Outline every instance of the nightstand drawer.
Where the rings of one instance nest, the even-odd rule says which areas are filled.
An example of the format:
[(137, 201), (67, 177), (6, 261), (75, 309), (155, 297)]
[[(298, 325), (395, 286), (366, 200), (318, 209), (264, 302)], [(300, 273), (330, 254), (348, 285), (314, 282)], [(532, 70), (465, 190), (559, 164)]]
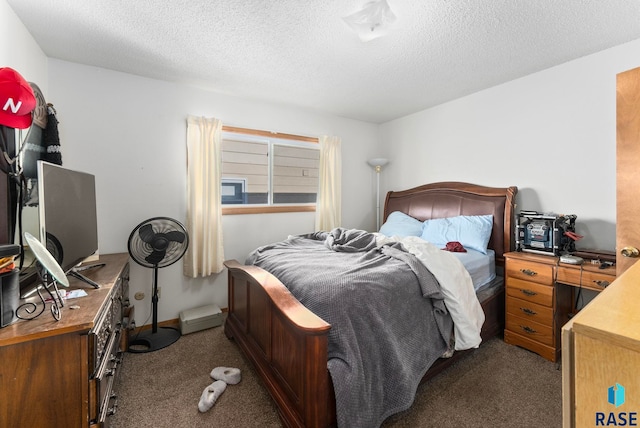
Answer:
[(507, 297), (506, 306), (507, 314), (523, 318), (548, 326), (553, 326), (553, 309), (550, 307), (540, 305), (524, 300), (513, 297)]
[(569, 268), (563, 267), (558, 269), (557, 280), (558, 282), (580, 286), (581, 285), (585, 287), (594, 287), (597, 289), (603, 289), (616, 279), (615, 275), (575, 268)]
[(507, 276), (511, 278), (515, 278), (527, 281), (530, 281), (542, 284), (551, 285), (553, 284), (553, 265), (546, 265), (513, 259), (509, 259), (507, 263)]
[(519, 334), (528, 338), (549, 346), (554, 346), (554, 340), (553, 327), (541, 324), (540, 324), (525, 318), (509, 315), (506, 320), (506, 329)]
[(553, 286), (537, 284), (533, 282), (525, 281), (509, 277), (507, 280), (507, 288), (506, 286), (507, 295), (513, 297), (549, 307), (553, 307), (554, 290)]

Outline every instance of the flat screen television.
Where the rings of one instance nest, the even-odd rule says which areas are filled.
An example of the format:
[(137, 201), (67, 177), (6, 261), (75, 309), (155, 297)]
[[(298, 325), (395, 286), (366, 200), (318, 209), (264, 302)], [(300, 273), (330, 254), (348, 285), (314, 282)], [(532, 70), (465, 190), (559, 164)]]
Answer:
[(64, 272), (78, 277), (95, 286), (93, 282), (78, 274), (75, 268), (88, 257), (97, 252), (98, 244), (95, 175), (66, 168), (43, 161), (37, 161), (38, 187), (39, 239), (60, 265)]

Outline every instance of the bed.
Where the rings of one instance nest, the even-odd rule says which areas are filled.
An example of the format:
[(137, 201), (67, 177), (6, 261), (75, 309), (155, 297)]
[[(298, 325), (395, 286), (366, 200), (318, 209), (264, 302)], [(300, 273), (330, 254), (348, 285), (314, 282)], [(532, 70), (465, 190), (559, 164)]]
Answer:
[[(228, 316), (224, 326), (226, 335), (235, 341), (247, 358), (251, 361), (277, 406), (283, 425), (290, 427), (327, 427), (336, 425), (336, 403), (334, 387), (328, 368), (329, 333), (332, 326), (300, 303), (278, 278), (257, 266), (241, 264), (233, 259), (225, 262), (228, 271)], [(401, 212), (421, 221), (459, 216), (492, 215), (493, 225), (488, 246), (494, 252), (497, 272), (501, 273), (504, 266), (504, 253), (513, 249), (513, 213), (517, 187), (497, 188), (457, 182), (442, 182), (429, 184), (403, 191), (392, 191), (387, 194), (384, 209), (384, 221), (394, 212)], [(498, 291), (479, 296), (485, 320), (480, 334), (483, 341), (502, 332), (504, 324), (504, 287), (498, 287)], [(438, 358), (421, 379), (426, 380), (434, 376), (470, 351), (455, 351), (450, 358)], [(500, 283), (499, 274), (494, 283)]]

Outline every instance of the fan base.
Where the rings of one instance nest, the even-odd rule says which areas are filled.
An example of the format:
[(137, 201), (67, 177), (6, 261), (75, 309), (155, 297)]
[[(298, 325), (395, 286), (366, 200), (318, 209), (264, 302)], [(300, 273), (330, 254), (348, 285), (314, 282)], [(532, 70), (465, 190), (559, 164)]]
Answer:
[(152, 352), (166, 347), (176, 342), (181, 336), (181, 332), (176, 329), (168, 327), (159, 327), (154, 334), (151, 329), (140, 332), (136, 339), (130, 342), (128, 352), (135, 353), (141, 353)]

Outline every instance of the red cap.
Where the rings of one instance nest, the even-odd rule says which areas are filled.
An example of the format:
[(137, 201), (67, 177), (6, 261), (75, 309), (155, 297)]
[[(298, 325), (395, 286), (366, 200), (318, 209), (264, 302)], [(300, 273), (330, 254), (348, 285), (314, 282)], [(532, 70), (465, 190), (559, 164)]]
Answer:
[(13, 69), (8, 67), (0, 68), (0, 125), (4, 125), (12, 128), (23, 129), (30, 128), (32, 121), (32, 112), (36, 106), (36, 101), (33, 90), (29, 84), (18, 72)]

